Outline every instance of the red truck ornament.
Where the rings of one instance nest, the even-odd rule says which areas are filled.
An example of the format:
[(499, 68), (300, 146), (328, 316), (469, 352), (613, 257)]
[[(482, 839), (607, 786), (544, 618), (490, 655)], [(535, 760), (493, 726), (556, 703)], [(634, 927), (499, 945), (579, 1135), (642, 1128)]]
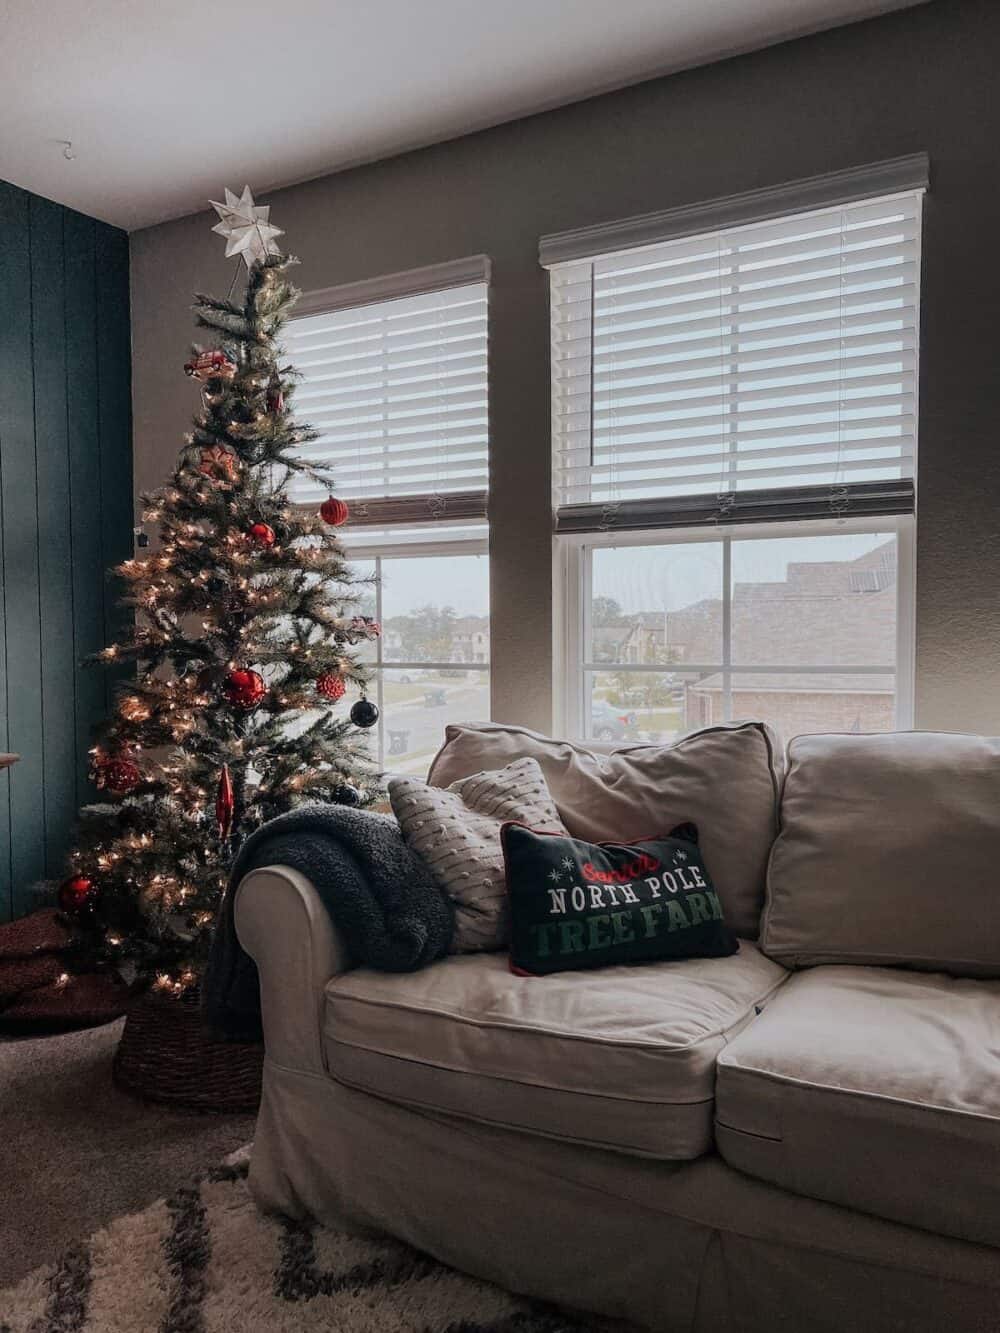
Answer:
[(198, 353), (184, 365), (185, 374), (202, 382), (214, 378), (232, 381), (237, 371), (236, 362), (226, 353), (220, 349), (213, 349)]

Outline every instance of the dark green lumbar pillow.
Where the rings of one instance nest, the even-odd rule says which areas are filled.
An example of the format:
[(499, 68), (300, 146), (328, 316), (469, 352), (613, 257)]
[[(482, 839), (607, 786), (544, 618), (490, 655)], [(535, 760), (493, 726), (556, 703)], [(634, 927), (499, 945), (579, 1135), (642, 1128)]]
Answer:
[(511, 922), (511, 967), (514, 972), (532, 975), (666, 959), (729, 956), (738, 950), (738, 940), (724, 923), (722, 909), (697, 845), (697, 831), (692, 824), (681, 825), (665, 835), (628, 843), (590, 843), (568, 836), (538, 832), (516, 823), (506, 823), (501, 830)]

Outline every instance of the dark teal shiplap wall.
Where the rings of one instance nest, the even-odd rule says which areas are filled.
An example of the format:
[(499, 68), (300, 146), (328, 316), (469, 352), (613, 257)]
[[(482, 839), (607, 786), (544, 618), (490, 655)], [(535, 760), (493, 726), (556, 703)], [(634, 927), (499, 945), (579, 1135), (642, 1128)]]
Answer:
[(80, 668), (81, 659), (105, 644), (121, 623), (107, 569), (131, 553), (133, 519), (131, 442), (128, 241), (125, 233), (0, 181), (0, 616), (3, 639), (0, 655), (0, 749), (21, 754), (21, 762), (0, 777), (0, 922), (40, 906), (39, 881), (60, 876), (77, 807), (95, 795), (86, 775), (91, 727), (106, 714), (110, 684), (101, 668)]

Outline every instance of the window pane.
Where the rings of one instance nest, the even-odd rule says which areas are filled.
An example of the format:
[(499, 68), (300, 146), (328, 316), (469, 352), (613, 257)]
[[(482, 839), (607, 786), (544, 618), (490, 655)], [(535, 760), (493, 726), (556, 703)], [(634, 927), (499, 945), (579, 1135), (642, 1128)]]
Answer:
[(890, 666), (895, 665), (897, 549), (894, 533), (856, 535), (845, 534), (732, 542), (732, 662), (737, 666), (753, 665)]
[[(730, 720), (758, 719), (770, 722), (784, 738), (815, 731), (884, 731), (896, 726), (897, 542), (895, 531), (856, 534), (837, 529), (813, 535), (742, 538), (738, 534), (709, 542), (590, 549), (590, 640), (585, 646), (581, 731), (585, 737), (610, 741), (669, 741), (692, 730)], [(723, 596), (722, 573), (727, 542), (731, 575)], [(729, 618), (729, 643), (724, 642), (723, 623)]]
[(486, 554), (383, 559), (382, 564), (382, 660), (389, 662), (445, 662), (489, 664), (489, 603), (488, 558)]
[(455, 667), (444, 670), (384, 668), (382, 684), (383, 767), (388, 773), (426, 776), (431, 760), (444, 739), (444, 728), (447, 723), (488, 720), (490, 712), (489, 671)]
[(612, 663), (682, 667), (686, 663), (712, 665), (722, 662), (722, 603), (723, 569), (722, 543), (717, 541), (670, 545), (597, 548), (593, 550), (590, 619), (590, 643), (585, 650), (591, 664)]
[(636, 672), (621, 668), (586, 673), (584, 729), (586, 737), (603, 741), (671, 741), (683, 732), (685, 684), (681, 673)]
[[(880, 732), (894, 729), (895, 695), (895, 677), (891, 674), (825, 674), (793, 673), (734, 674), (732, 680), (732, 717), (768, 721), (786, 742), (796, 735), (811, 732)], [(691, 721), (691, 725), (706, 725), (713, 721), (720, 702), (720, 691), (710, 679), (692, 689), (692, 694), (700, 694), (698, 708), (710, 712), (705, 721)]]

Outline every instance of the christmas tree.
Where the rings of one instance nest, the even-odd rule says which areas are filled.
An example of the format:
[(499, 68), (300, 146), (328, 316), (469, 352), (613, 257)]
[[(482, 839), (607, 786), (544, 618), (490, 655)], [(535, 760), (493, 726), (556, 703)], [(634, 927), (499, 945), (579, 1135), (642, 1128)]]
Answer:
[[(348, 517), (347, 506), (331, 494), (316, 514), (295, 506), (289, 486), (302, 473), (330, 488), (328, 470), (303, 456), (302, 447), (317, 435), (291, 415), (295, 370), (280, 363), (280, 333), (298, 294), (287, 277), (294, 260), (279, 253), (274, 238), (281, 234), (246, 190), (240, 199), (227, 190), (216, 229), (228, 238), (227, 253), (246, 261), (242, 300), (196, 296), (197, 324), (211, 335), (211, 347), (197, 346), (184, 370), (201, 391), (201, 405), (167, 487), (143, 498), (143, 520), (158, 527), (159, 546), (118, 566), (130, 611), (128, 634), (98, 654), (105, 665), (121, 665), (115, 710), (102, 727), (91, 752), (92, 776), (104, 800), (82, 809), (70, 876), (59, 889), (59, 906), (76, 920), (91, 958), (180, 994), (196, 983), (233, 857), (247, 834), (267, 819), (307, 800), (366, 805), (380, 794), (364, 731), (379, 715), (364, 693), (367, 678), (355, 646), (379, 634), (379, 625), (359, 612), (365, 589), (352, 573), (334, 529)], [(353, 685), (361, 695), (349, 710), (343, 697)]]

